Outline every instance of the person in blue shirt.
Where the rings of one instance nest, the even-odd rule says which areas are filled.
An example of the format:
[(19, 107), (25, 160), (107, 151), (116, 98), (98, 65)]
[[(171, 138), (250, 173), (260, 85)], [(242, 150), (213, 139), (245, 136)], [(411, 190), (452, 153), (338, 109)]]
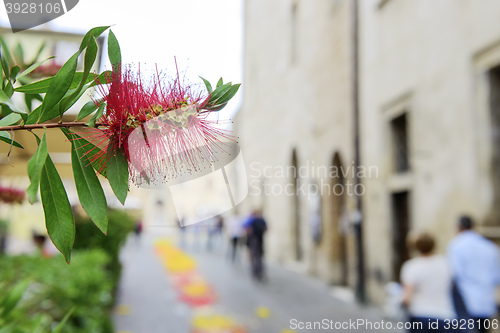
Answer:
[(470, 323), (474, 322), (474, 328), (480, 332), (487, 332), (493, 323), (492, 318), (496, 315), (497, 311), (496, 289), (500, 282), (500, 262), (499, 249), (494, 243), (472, 230), (473, 226), (473, 222), (471, 218), (467, 216), (462, 216), (459, 220), (459, 234), (453, 239), (448, 248), (448, 252), (457, 293), (454, 296), (455, 305), (457, 313), (462, 321), (467, 321), (469, 330), (471, 328)]

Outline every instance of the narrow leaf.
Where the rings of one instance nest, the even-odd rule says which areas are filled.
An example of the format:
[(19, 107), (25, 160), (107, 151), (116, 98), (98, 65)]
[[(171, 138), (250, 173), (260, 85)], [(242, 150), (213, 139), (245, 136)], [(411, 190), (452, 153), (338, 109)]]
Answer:
[(64, 256), (67, 263), (70, 263), (71, 253), (75, 237), (75, 225), (72, 210), (63, 183), (49, 155), (47, 158), (42, 170), (40, 182), (40, 189), (42, 204), (44, 210), (46, 227), (50, 238), (55, 246)]
[(60, 323), (59, 321), (59, 323), (52, 332), (53, 333), (61, 333), (66, 323), (76, 308), (76, 306), (73, 306), (64, 317)]
[(0, 313), (3, 318), (7, 317), (10, 312), (14, 309), (21, 299), (29, 284), (30, 280), (23, 280), (25, 281), (18, 282), (7, 294), (0, 304), (2, 309), (1, 313)]
[(16, 65), (12, 67), (10, 71), (10, 80), (14, 82), (15, 84), (16, 78), (17, 76), (20, 71), (20, 67)]
[(1, 119), (0, 120), (0, 126), (9, 126), (17, 123), (21, 118), (20, 114), (16, 113), (11, 113)]
[[(55, 77), (51, 77), (28, 84), (15, 88), (16, 92), (30, 93), (35, 94), (47, 93), (48, 90), (51, 84)], [(92, 86), (107, 83), (106, 79), (110, 76), (111, 71), (106, 71), (98, 75), (96, 74), (91, 74), (87, 79), (87, 83), (92, 82)], [(69, 89), (73, 89), (77, 88), (80, 83), (83, 76), (83, 72), (76, 72), (70, 85)]]
[(84, 61), (84, 69), (82, 78), (79, 85), (76, 89), (74, 93), (69, 96), (61, 101), (60, 105), (59, 110), (61, 116), (67, 110), (76, 102), (83, 93), (82, 89), (86, 83), (88, 77), (91, 69), (95, 61), (98, 49), (97, 44), (94, 37), (90, 36), (86, 50)]
[(91, 127), (95, 127), (95, 122), (103, 115), (105, 104), (103, 103), (101, 103), (98, 110), (97, 111), (92, 118), (91, 118), (87, 124), (87, 125)]
[(227, 83), (223, 85), (216, 88), (213, 92), (210, 98), (209, 103), (213, 103), (214, 102), (228, 91), (231, 87), (231, 83)]
[(30, 159), (27, 166), (29, 179), (30, 179), (30, 184), (26, 191), (30, 203), (34, 203), (37, 199), (37, 195), (42, 169), (46, 161), (48, 154), (48, 149), (46, 139), (46, 135), (45, 133), (40, 141), (37, 149), (34, 154)]
[(105, 31), (110, 27), (108, 26), (103, 26), (99, 27), (96, 27), (92, 29), (87, 32), (82, 40), (81, 45), (80, 43), (79, 53), (83, 52), (83, 51), (87, 45), (90, 38), (92, 36), (95, 38), (97, 38)]
[(11, 109), (11, 111), (16, 113), (23, 114), (27, 114), (27, 112), (18, 108), (6, 94), (3, 90), (0, 90), (0, 104), (1, 104), (5, 105)]
[(67, 138), (71, 141), (72, 145), (71, 153), (72, 159), (72, 165), (75, 182), (76, 187), (80, 202), (85, 211), (99, 229), (105, 234), (107, 234), (107, 226), (108, 222), (107, 213), (107, 207), (106, 198), (100, 182), (96, 175), (92, 166), (86, 160), (82, 146), (84, 143), (80, 141), (78, 136), (74, 135), (69, 129), (62, 129)]
[(47, 44), (44, 40), (40, 46), (36, 54), (31, 63), (35, 63), (38, 59), (42, 52), (45, 48)]
[(220, 104), (227, 103), (237, 92), (240, 86), (240, 84), (235, 84), (237, 85), (232, 85), (227, 91), (226, 93), (225, 93), (219, 98), (215, 101), (214, 100), (214, 104)]
[(53, 56), (50, 57), (42, 61), (35, 63), (34, 64), (30, 66), (18, 75), (17, 79), (21, 78), (29, 74), (34, 70), (44, 63), (46, 61), (55, 57)]
[(217, 83), (216, 86), (216, 88), (218, 88), (223, 85), (223, 81), (222, 76)]
[(54, 77), (45, 96), (42, 106), (41, 117), (47, 111), (52, 109), (64, 96), (70, 87), (74, 77), (77, 65), (77, 62), (79, 54), (77, 51), (62, 67), (59, 71)]
[(118, 68), (121, 64), (121, 53), (119, 44), (117, 39), (113, 32), (110, 29), (108, 37), (108, 56), (110, 61), (113, 68), (113, 69)]
[(108, 148), (107, 157), (108, 155), (106, 170), (107, 174), (110, 185), (115, 195), (122, 204), (124, 204), (127, 196), (128, 190), (128, 179), (129, 175), (128, 170), (128, 164), (127, 160), (125, 156), (121, 150), (113, 151), (111, 144)]
[(209, 94), (212, 93), (212, 87), (209, 81), (204, 78), (200, 76), (201, 79), (203, 80), (207, 90)]
[(83, 154), (82, 155), (85, 160), (85, 165), (91, 164), (97, 172), (106, 177), (105, 159), (105, 152), (77, 134), (73, 132), (71, 137), (77, 138), (81, 143), (81, 147), (78, 149), (81, 149)]
[(24, 149), (24, 147), (20, 144), (14, 140), (11, 139), (10, 134), (6, 131), (0, 131), (0, 140), (12, 145), (19, 148)]
[(92, 101), (89, 101), (83, 106), (75, 120), (78, 121), (88, 116), (96, 110), (97, 108), (96, 104)]

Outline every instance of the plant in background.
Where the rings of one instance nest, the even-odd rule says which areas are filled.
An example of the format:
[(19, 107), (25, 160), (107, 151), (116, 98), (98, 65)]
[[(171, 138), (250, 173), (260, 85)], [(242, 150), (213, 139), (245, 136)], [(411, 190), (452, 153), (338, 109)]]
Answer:
[[(31, 130), (43, 128), (59, 128), (71, 142), (72, 167), (76, 188), (81, 205), (98, 228), (106, 235), (108, 221), (106, 199), (96, 172), (107, 179), (116, 197), (124, 204), (129, 188), (129, 178), (137, 183), (152, 181), (152, 177), (164, 172), (172, 176), (181, 171), (180, 164), (187, 165), (186, 169), (195, 167), (199, 161), (210, 159), (210, 151), (204, 151), (197, 148), (202, 144), (217, 142), (230, 137), (223, 131), (216, 128), (206, 117), (208, 113), (221, 110), (236, 93), (239, 87), (219, 80), (215, 89), (203, 78), (208, 93), (196, 93), (192, 87), (183, 85), (179, 78), (171, 82), (160, 82), (160, 77), (149, 81), (127, 68), (122, 68), (120, 47), (114, 34), (110, 30), (108, 40), (108, 54), (113, 70), (97, 74), (90, 72), (98, 53), (97, 38), (110, 27), (96, 27), (87, 32), (78, 49), (53, 77), (16, 87), (16, 80), (39, 67), (41, 63), (37, 63), (22, 72), (3, 51), (1, 57), (3, 75), (0, 99), (3, 109), (0, 125), (0, 139), (12, 147), (23, 148), (14, 138), (15, 131), (27, 130), (32, 132), (38, 145), (37, 150), (28, 162), (28, 175), (31, 183), (26, 192), (30, 202), (36, 201), (39, 188), (48, 235), (69, 264), (75, 236), (75, 224), (72, 210), (62, 181), (48, 152), (46, 133), (40, 138)], [(84, 105), (74, 121), (63, 122), (62, 117), (79, 99), (87, 90), (96, 86), (103, 96)], [(16, 106), (11, 97), (15, 93), (22, 93), (31, 95), (44, 94), (41, 105), (31, 111)], [(79, 57), (83, 54), (83, 72), (76, 72)], [(75, 133), (75, 129), (92, 128), (92, 134)], [(149, 157), (137, 165), (143, 155)], [(91, 117), (89, 121), (82, 120)]]
[(11, 204), (17, 203), (22, 204), (25, 199), (25, 191), (23, 190), (17, 189), (13, 187), (7, 187), (0, 185), (0, 202)]

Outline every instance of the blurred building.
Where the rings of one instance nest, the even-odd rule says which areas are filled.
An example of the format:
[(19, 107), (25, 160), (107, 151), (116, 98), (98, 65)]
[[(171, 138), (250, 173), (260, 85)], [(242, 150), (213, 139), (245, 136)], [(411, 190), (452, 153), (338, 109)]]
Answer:
[[(13, 34), (10, 28), (0, 28), (0, 35), (13, 59), (13, 63), (19, 65), (23, 71), (33, 63), (46, 59), (51, 56), (56, 57), (47, 61), (28, 76), (23, 78), (24, 84), (54, 75), (67, 60), (78, 50), (84, 34), (71, 33), (48, 30), (41, 30), (31, 29)], [(26, 201), (21, 205), (14, 205), (10, 207), (3, 205), (0, 210), (0, 218), (10, 221), (9, 229), (10, 239), (7, 247), (14, 252), (22, 252), (32, 247), (32, 232), (44, 235), (46, 231), (42, 206), (40, 202), (31, 205)], [(0, 185), (11, 186), (25, 190), (29, 185), (29, 179), (27, 175), (27, 163), (37, 148), (36, 139), (32, 134), (26, 131), (16, 131), (14, 139), (22, 145), (25, 149), (13, 148), (9, 156), (10, 145), (4, 143), (0, 144)], [(79, 202), (74, 183), (71, 162), (70, 144), (59, 129), (47, 130), (47, 141), (51, 157), (57, 168), (65, 185), (70, 202), (75, 204)], [(90, 88), (73, 107), (64, 114), (64, 120), (73, 120), (84, 104), (90, 101), (93, 92)], [(18, 107), (27, 110), (32, 110), (41, 104), (38, 100), (34, 99), (30, 109), (26, 103), (23, 94), (14, 94), (13, 99)], [(96, 61), (91, 71), (96, 73), (100, 71), (101, 61), (101, 52), (104, 38), (100, 36), (97, 40), (99, 49)], [(78, 71), (83, 70), (83, 53), (79, 60)], [(40, 137), (44, 134), (44, 130), (33, 131)], [(3, 56), (7, 50), (2, 48)], [(15, 86), (21, 84), (17, 82)]]
[[(447, 243), (455, 234), (458, 215), (467, 213), (476, 219), (479, 231), (489, 238), (500, 240), (500, 24), (496, 14), (500, 11), (500, 2), (493, 0), (438, 1), (360, 0), (355, 11), (355, 0), (285, 0), (279, 1), (247, 0), (245, 5), (244, 102), (234, 121), (247, 166), (251, 193), (240, 210), (262, 208), (270, 226), (266, 245), (271, 259), (299, 268), (330, 283), (354, 288), (360, 280), (371, 302), (383, 303), (385, 283), (399, 279), (400, 266), (410, 255), (406, 248), (406, 236), (413, 230), (428, 229), (438, 237), (438, 252), (445, 253)], [(361, 194), (363, 253), (356, 251), (354, 223), (358, 221), (355, 191)], [(360, 164), (355, 166), (355, 118), (359, 102)], [(361, 255), (364, 259), (362, 280), (356, 266)], [(360, 178), (362, 187), (353, 187), (356, 176)], [(359, 50), (359, 62), (353, 56), (357, 46)], [(360, 30), (356, 40), (355, 27)]]
[(500, 97), (500, 22), (494, 13), (500, 12), (500, 3), (494, 0), (478, 1), (410, 1), (392, 0), (386, 1), (364, 1), (360, 2), (361, 52), (361, 134), (362, 164), (379, 166), (379, 177), (365, 179), (366, 193), (363, 197), (366, 267), (369, 291), (373, 299), (381, 300), (384, 283), (398, 279), (400, 266), (409, 256), (405, 246), (405, 239), (409, 231), (427, 229), (438, 238), (438, 251), (444, 253), (448, 242), (455, 235), (458, 215), (465, 213), (475, 218), (479, 232), (495, 240), (500, 240), (500, 138), (499, 133)]
[[(355, 205), (354, 198), (346, 193), (353, 190), (349, 169), (352, 165), (354, 150), (352, 111), (352, 4), (348, 1), (276, 1), (250, 0), (245, 2), (244, 81), (244, 99), (242, 107), (234, 120), (249, 179), (249, 195), (241, 210), (262, 209), (270, 225), (266, 246), (267, 256), (295, 269), (315, 275), (332, 284), (355, 287), (355, 244), (348, 216)], [(332, 170), (337, 172), (338, 177), (329, 177)]]

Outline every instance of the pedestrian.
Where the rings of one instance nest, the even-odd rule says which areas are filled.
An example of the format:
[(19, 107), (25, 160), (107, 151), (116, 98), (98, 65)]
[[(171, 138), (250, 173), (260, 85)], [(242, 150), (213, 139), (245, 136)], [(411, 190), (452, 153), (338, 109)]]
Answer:
[(401, 271), (401, 282), (403, 286), (403, 305), (407, 307), (411, 325), (409, 332), (432, 332), (436, 333), (453, 331), (451, 325), (452, 320), (456, 318), (452, 303), (451, 292), (452, 280), (451, 269), (445, 256), (434, 254), (435, 240), (429, 233), (424, 232), (417, 235), (414, 242), (409, 242), (409, 245), (413, 247), (419, 252), (419, 256), (409, 260), (403, 264)]
[(245, 230), (244, 230), (242, 218), (238, 215), (234, 215), (229, 219), (228, 224), (229, 245), (230, 250), (229, 254), (232, 262), (235, 263), (238, 256), (238, 248), (242, 242), (244, 235)]
[(140, 220), (135, 223), (135, 225), (134, 230), (136, 242), (138, 244), (140, 243), (140, 239), (143, 229), (143, 224), (141, 220)]
[(262, 215), (261, 211), (255, 210), (252, 214), (249, 220), (245, 222), (247, 233), (247, 245), (249, 246), (251, 263), (251, 269), (252, 275), (255, 279), (260, 280), (264, 280), (264, 266), (263, 262), (264, 252), (264, 235), (267, 230), (267, 224)]
[(497, 311), (496, 291), (497, 287), (500, 283), (500, 260), (498, 247), (493, 243), (473, 230), (473, 220), (468, 216), (463, 216), (459, 218), (458, 227), (459, 233), (451, 242), (448, 249), (449, 258), (452, 266), (454, 282), (454, 298), (456, 310), (459, 317), (462, 321), (473, 322), (475, 330), (479, 332), (487, 332), (492, 325), (492, 318), (496, 315)]

